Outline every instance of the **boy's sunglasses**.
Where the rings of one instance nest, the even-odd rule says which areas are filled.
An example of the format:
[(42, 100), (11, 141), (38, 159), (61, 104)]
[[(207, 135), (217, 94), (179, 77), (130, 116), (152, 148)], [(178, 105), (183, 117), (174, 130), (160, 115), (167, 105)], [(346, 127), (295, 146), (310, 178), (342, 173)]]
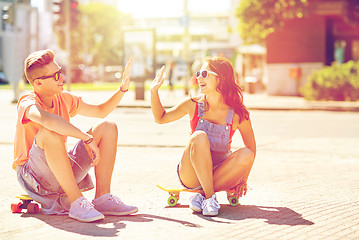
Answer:
[(37, 79), (43, 79), (52, 78), (52, 77), (56, 80), (54, 81), (59, 81), (60, 77), (60, 76), (62, 73), (62, 68), (60, 68), (59, 71), (55, 72), (54, 74), (40, 77), (36, 78)]
[(212, 75), (218, 76), (218, 74), (212, 71), (207, 70), (203, 70), (201, 71), (197, 71), (196, 74), (196, 78), (199, 78), (200, 76), (204, 79), (206, 79), (208, 77), (209, 73), (214, 74)]

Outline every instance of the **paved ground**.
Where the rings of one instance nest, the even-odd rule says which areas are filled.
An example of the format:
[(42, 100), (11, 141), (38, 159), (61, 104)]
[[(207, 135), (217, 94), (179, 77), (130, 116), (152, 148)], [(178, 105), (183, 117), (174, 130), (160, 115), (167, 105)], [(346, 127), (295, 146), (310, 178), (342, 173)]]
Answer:
[[(12, 214), (9, 209), (10, 203), (17, 200), (13, 196), (23, 192), (16, 180), (15, 172), (11, 169), (15, 111), (15, 105), (9, 103), (12, 95), (10, 91), (1, 90), (0, 95), (1, 104), (0, 151), (3, 159), (0, 163), (1, 188), (0, 201), (0, 239), (106, 239), (110, 238), (123, 239), (327, 239), (359, 239), (359, 133), (357, 103), (307, 102), (300, 98), (290, 97), (270, 97), (262, 94), (245, 96), (246, 104), (250, 107), (257, 138), (258, 150), (256, 160), (249, 181), (250, 190), (237, 207), (229, 207), (224, 193), (216, 194), (222, 207), (218, 217), (204, 217), (188, 209), (188, 193), (184, 193), (180, 201), (180, 206), (172, 208), (166, 206), (168, 194), (156, 188), (156, 184), (171, 186), (178, 186), (175, 168), (188, 137), (188, 119), (182, 119), (174, 124), (159, 125), (155, 124), (150, 111), (148, 101), (133, 101), (133, 93), (129, 93), (123, 100), (122, 107), (115, 110), (109, 117), (119, 124), (118, 157), (113, 178), (113, 192), (119, 195), (124, 202), (137, 205), (140, 210), (135, 216), (115, 217), (108, 217), (103, 221), (96, 223), (82, 223), (72, 220), (65, 216), (48, 216), (41, 214)], [(84, 129), (92, 125), (96, 120), (82, 117), (74, 117), (74, 124)], [(105, 99), (107, 92), (81, 92), (87, 100)], [(183, 96), (178, 92), (173, 93), (161, 92), (169, 106)], [(240, 138), (235, 136), (233, 148), (240, 147)], [(93, 190), (84, 194), (92, 200)], [(276, 109), (282, 111), (257, 111), (260, 109)], [(327, 109), (332, 111), (307, 111), (314, 110)]]

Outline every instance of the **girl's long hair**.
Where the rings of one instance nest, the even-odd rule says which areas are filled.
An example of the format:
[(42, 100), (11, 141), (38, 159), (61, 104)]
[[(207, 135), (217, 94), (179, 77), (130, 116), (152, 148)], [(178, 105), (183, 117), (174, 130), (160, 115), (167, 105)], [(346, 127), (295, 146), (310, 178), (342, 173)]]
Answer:
[(230, 62), (226, 58), (222, 57), (207, 57), (204, 61), (208, 63), (210, 69), (218, 74), (219, 82), (217, 86), (217, 91), (221, 93), (223, 97), (225, 104), (234, 109), (234, 111), (239, 117), (239, 123), (246, 119), (247, 121), (249, 118), (249, 113), (244, 104), (243, 103), (243, 97), (242, 90), (236, 82), (233, 68)]

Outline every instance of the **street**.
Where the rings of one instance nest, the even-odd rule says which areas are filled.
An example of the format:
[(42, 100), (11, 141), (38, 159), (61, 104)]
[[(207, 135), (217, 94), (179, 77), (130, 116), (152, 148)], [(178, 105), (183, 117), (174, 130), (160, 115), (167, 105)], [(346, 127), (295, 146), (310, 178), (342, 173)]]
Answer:
[[(354, 239), (359, 237), (359, 201), (358, 183), (359, 179), (359, 112), (299, 111), (250, 111), (257, 142), (257, 156), (248, 182), (250, 189), (246, 197), (240, 200), (240, 206), (230, 207), (224, 192), (216, 193), (222, 207), (217, 217), (204, 217), (199, 214), (193, 214), (188, 205), (189, 193), (183, 193), (180, 201), (181, 205), (174, 208), (167, 207), (168, 194), (154, 186), (158, 184), (168, 187), (179, 187), (176, 172), (176, 166), (181, 156), (189, 135), (188, 116), (174, 123), (162, 125), (154, 123), (151, 110), (147, 108), (118, 108), (107, 117), (116, 122), (119, 128), (118, 155), (113, 177), (112, 192), (119, 195), (125, 203), (137, 205), (140, 211), (133, 216), (115, 217), (107, 217), (104, 221), (89, 224), (77, 222), (65, 216), (54, 216), (23, 214), (11, 214), (10, 209), (10, 202), (17, 202), (14, 196), (23, 193), (16, 179), (15, 172), (11, 169), (12, 157), (12, 144), (15, 114), (15, 105), (4, 105), (1, 129), (0, 149), (3, 159), (0, 163), (0, 173), (3, 178), (0, 207), (0, 231), (1, 239), (43, 239), (47, 238), (58, 239), (80, 239), (118, 237), (122, 239), (194, 239), (206, 237), (208, 239), (328, 239)], [(99, 120), (76, 116), (73, 120), (74, 124), (82, 129), (87, 129)], [(242, 146), (240, 136), (236, 132), (232, 145), (234, 149)], [(84, 193), (91, 200), (94, 190)], [(74, 143), (75, 139), (69, 139), (69, 145)]]

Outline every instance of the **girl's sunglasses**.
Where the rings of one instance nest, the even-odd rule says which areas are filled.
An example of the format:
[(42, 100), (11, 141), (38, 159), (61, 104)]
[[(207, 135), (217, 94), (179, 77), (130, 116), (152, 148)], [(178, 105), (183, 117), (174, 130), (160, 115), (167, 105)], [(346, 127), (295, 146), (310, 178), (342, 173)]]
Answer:
[(60, 68), (59, 71), (58, 71), (51, 75), (43, 76), (35, 79), (43, 79), (52, 78), (52, 77), (56, 80), (54, 81), (59, 81), (60, 77), (60, 76), (62, 73), (62, 68)]
[(214, 74), (212, 75), (218, 76), (218, 74), (212, 71), (207, 70), (203, 70), (201, 71), (197, 71), (196, 74), (196, 78), (199, 78), (200, 76), (204, 79), (206, 79), (208, 77), (209, 73)]

